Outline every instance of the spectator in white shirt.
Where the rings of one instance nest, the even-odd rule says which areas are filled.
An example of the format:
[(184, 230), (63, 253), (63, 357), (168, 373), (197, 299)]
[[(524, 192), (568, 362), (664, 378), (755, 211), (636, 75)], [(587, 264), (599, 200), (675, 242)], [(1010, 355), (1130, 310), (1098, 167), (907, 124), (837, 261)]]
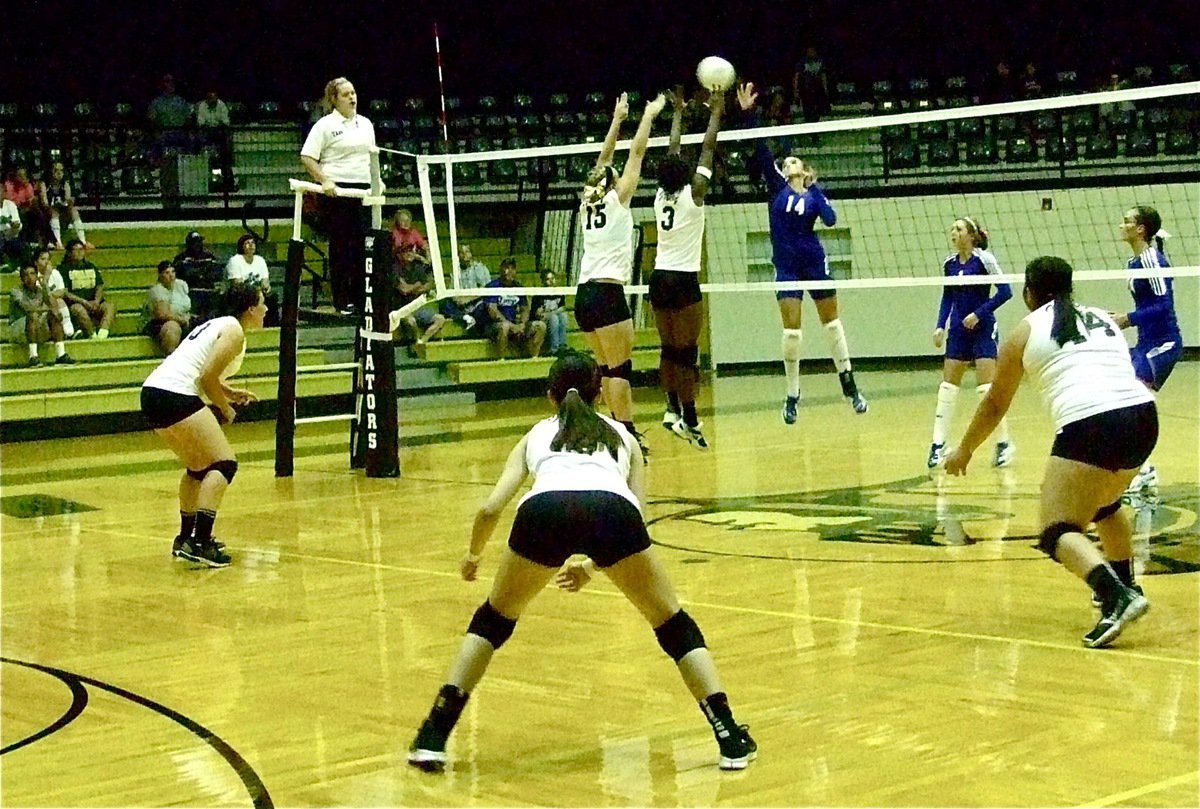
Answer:
[(227, 262), (225, 276), (227, 281), (237, 281), (258, 286), (262, 291), (268, 310), (265, 323), (268, 327), (278, 325), (279, 311), (278, 297), (271, 291), (268, 265), (262, 256), (257, 255), (257, 240), (253, 234), (245, 234), (238, 239), (237, 251)]

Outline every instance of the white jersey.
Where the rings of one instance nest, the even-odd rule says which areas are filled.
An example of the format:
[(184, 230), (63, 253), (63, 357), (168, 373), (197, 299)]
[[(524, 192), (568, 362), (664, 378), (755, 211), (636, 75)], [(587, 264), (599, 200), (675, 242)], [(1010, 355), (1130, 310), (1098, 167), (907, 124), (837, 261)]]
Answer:
[(1080, 314), (1077, 323), (1083, 339), (1060, 346), (1050, 335), (1054, 316), (1052, 302), (1032, 311), (1025, 319), (1030, 325), (1030, 335), (1023, 354), (1023, 367), (1036, 381), (1049, 407), (1057, 432), (1066, 425), (1100, 413), (1153, 401), (1154, 394), (1137, 379), (1126, 343), (1119, 328), (1105, 311), (1094, 307), (1075, 305)]
[(369, 150), (376, 145), (373, 124), (360, 114), (348, 119), (335, 110), (318, 120), (309, 132), (301, 151), (301, 156), (308, 157), (318, 162), (325, 176), (336, 184), (345, 183), (369, 184), (371, 180)]
[(521, 499), (522, 503), (534, 495), (548, 491), (607, 491), (624, 497), (640, 510), (640, 505), (628, 483), (631, 453), (628, 443), (633, 439), (621, 424), (605, 416), (597, 414), (616, 430), (622, 441), (622, 445), (615, 460), (605, 446), (588, 455), (580, 452), (551, 450), (550, 446), (559, 429), (557, 415), (537, 423), (527, 434), (525, 458), (526, 466), (534, 478), (532, 489)]
[(695, 204), (690, 182), (676, 195), (668, 195), (661, 187), (657, 191), (654, 202), (654, 207), (658, 233), (658, 240), (655, 269), (700, 273), (705, 220), (705, 207)]
[(622, 284), (628, 284), (631, 278), (633, 255), (633, 219), (629, 208), (622, 204), (614, 187), (597, 203), (582, 203), (580, 210), (584, 234), (582, 258), (579, 279), (580, 284), (599, 279), (615, 280)]
[[(226, 316), (210, 320), (196, 327), (179, 345), (145, 380), (142, 387), (150, 387), (186, 395), (201, 396), (200, 377), (215, 352), (217, 342), (222, 333), (229, 328), (241, 329), (236, 317)], [(246, 342), (243, 337), (241, 350), (220, 375), (222, 381), (233, 375), (240, 369), (245, 353)]]

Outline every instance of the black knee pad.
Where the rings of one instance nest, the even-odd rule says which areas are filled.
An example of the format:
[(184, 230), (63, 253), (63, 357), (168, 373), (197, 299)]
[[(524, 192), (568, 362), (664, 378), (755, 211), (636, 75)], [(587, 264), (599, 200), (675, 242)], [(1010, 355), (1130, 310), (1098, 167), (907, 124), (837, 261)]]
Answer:
[(1112, 503), (1097, 510), (1092, 520), (1094, 523), (1098, 523), (1119, 511), (1122, 503), (1119, 497), (1117, 500)]
[(632, 372), (632, 360), (627, 360), (619, 366), (607, 366), (608, 374), (601, 374), (615, 378), (630, 379)]
[(1083, 533), (1083, 527), (1067, 522), (1057, 522), (1046, 527), (1041, 533), (1037, 547), (1052, 559), (1058, 561), (1056, 554), (1058, 544), (1063, 534), (1071, 532)]
[(466, 632), (484, 639), (497, 650), (508, 640), (514, 630), (516, 622), (504, 616), (494, 609), (490, 602), (486, 601), (476, 610)]
[(202, 471), (204, 475), (211, 471), (216, 471), (226, 478), (227, 483), (232, 483), (238, 468), (238, 462), (232, 459), (228, 459), (215, 462)]
[(599, 367), (600, 376), (603, 378), (612, 376), (611, 368), (606, 365), (601, 364), (597, 367)]
[(187, 469), (186, 474), (191, 478), (198, 481), (202, 481), (207, 472), (207, 469), (197, 470)]
[(678, 360), (679, 364), (690, 369), (698, 367), (699, 350), (697, 346), (693, 345), (685, 348), (681, 348), (677, 349), (679, 356)]
[(663, 345), (660, 350), (660, 354), (664, 360), (677, 365), (683, 364), (683, 359), (680, 355), (681, 350), (675, 346)]
[(677, 663), (694, 649), (706, 647), (705, 640), (696, 622), (682, 609), (654, 630), (658, 641), (662, 649)]

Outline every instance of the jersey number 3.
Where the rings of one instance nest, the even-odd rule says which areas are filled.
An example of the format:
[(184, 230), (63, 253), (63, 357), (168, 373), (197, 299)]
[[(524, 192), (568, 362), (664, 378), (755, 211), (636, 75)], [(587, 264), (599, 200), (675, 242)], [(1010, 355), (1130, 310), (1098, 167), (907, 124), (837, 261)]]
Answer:
[(604, 227), (606, 223), (605, 206), (604, 202), (596, 205), (589, 205), (585, 206), (585, 229), (600, 229)]
[(673, 228), (675, 216), (675, 209), (671, 206), (664, 206), (663, 210), (664, 218), (659, 224), (660, 228), (665, 231), (669, 231)]

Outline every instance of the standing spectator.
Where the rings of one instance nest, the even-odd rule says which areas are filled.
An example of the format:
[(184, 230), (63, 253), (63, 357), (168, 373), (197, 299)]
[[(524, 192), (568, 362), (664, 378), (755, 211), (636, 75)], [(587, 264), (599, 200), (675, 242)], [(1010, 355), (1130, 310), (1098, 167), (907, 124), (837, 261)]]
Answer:
[(1016, 78), (1012, 75), (1010, 67), (1006, 61), (999, 61), (985, 81), (983, 102), (988, 103), (1000, 103), (1017, 99), (1018, 94)]
[(793, 79), (793, 101), (801, 105), (805, 122), (816, 122), (830, 110), (827, 72), (823, 58), (819, 55), (815, 46), (809, 45), (806, 50), (804, 58), (796, 64)]
[(373, 124), (366, 118), (357, 114), (357, 96), (353, 83), (339, 76), (326, 84), (324, 100), (333, 110), (317, 121), (309, 132), (301, 151), (301, 162), (314, 180), (321, 184), (324, 196), (318, 205), (329, 236), (331, 285), (334, 305), (342, 314), (353, 315), (363, 294), (362, 254), (365, 228), (365, 212), (361, 199), (338, 196), (339, 189), (369, 189), (371, 181), (369, 150), (376, 145)]
[[(502, 293), (484, 299), (488, 320), (487, 335), (496, 345), (501, 360), (506, 357), (510, 340), (525, 344), (530, 358), (538, 355), (546, 333), (546, 324), (538, 320), (531, 321), (528, 297)], [(490, 283), (488, 287), (498, 288), (518, 286), (516, 261), (511, 256), (502, 260), (498, 278)]]
[(70, 183), (66, 177), (65, 166), (61, 161), (55, 161), (51, 167), (49, 176), (40, 182), (38, 190), (41, 204), (49, 219), (49, 225), (53, 238), (53, 248), (63, 250), (61, 218), (65, 216), (71, 221), (76, 238), (82, 241), (88, 250), (93, 247), (86, 239), (83, 223), (76, 207)]
[(232, 149), (230, 135), (231, 120), (228, 108), (224, 101), (220, 99), (215, 89), (209, 89), (204, 99), (195, 105), (195, 119), (203, 145), (216, 151), (218, 163), (221, 172), (222, 188), (227, 192), (233, 190)]
[(109, 329), (115, 316), (115, 305), (104, 297), (104, 279), (95, 264), (84, 258), (84, 245), (80, 239), (71, 239), (66, 246), (66, 255), (59, 268), (66, 284), (65, 296), (73, 318), (90, 338), (106, 339), (109, 335)]
[[(396, 278), (397, 306), (401, 307), (405, 304), (425, 295), (434, 287), (430, 265), (419, 257), (405, 265), (396, 265)], [(413, 338), (417, 344), (424, 344), (441, 330), (447, 319), (431, 304), (422, 307), (401, 321), (398, 311), (393, 311), (390, 315), (389, 324), (393, 332), (399, 328), (402, 322), (408, 326)]]
[(57, 358), (55, 364), (71, 364), (75, 361), (66, 353), (62, 323), (53, 308), (49, 293), (40, 279), (37, 271), (31, 264), (20, 269), (21, 285), (11, 291), (11, 306), (10, 339), (14, 342), (27, 342), (29, 354), (28, 367), (35, 367), (41, 364), (38, 354), (38, 343), (53, 341)]
[(216, 286), (221, 277), (221, 270), (215, 255), (205, 247), (205, 241), (202, 234), (193, 230), (185, 238), (184, 250), (177, 254), (172, 261), (177, 277), (186, 282), (192, 298), (196, 321), (201, 322), (207, 320), (212, 316), (214, 299)]
[(42, 207), (40, 198), (34, 185), (29, 179), (25, 166), (16, 166), (10, 172), (4, 184), (4, 197), (14, 203), (19, 212), (22, 226), (21, 231), (23, 239), (28, 243), (39, 244), (45, 243), (47, 226), (46, 215)]
[(38, 272), (40, 280), (50, 297), (52, 310), (56, 313), (62, 324), (65, 337), (72, 338), (78, 335), (82, 337), (82, 332), (77, 332), (71, 319), (70, 311), (65, 299), (66, 287), (61, 273), (52, 265), (50, 248), (43, 247), (38, 249), (34, 255), (34, 265)]
[(414, 225), (411, 212), (407, 209), (401, 207), (394, 214), (391, 232), (393, 255), (403, 266), (419, 259), (429, 264), (430, 259), (427, 240)]
[(155, 139), (150, 148), (150, 157), (153, 163), (159, 163), (165, 152), (179, 150), (187, 145), (188, 139), (186, 130), (192, 120), (193, 108), (189, 102), (176, 92), (175, 80), (171, 74), (165, 74), (160, 81), (160, 94), (151, 101), (147, 109), (147, 117), (155, 135)]
[(1040, 81), (1038, 77), (1038, 72), (1034, 63), (1030, 62), (1025, 65), (1021, 80), (1022, 94), (1024, 98), (1028, 99), (1041, 98), (1043, 94), (1043, 89)]
[(21, 222), (19, 210), (13, 201), (5, 197), (0, 203), (0, 258), (7, 262), (18, 264), (25, 260), (28, 246), (21, 237)]
[[(545, 324), (549, 353), (555, 355), (566, 349), (567, 315), (565, 307), (565, 296), (558, 294), (537, 295), (532, 305), (533, 317)], [(557, 285), (555, 273), (546, 270), (542, 277), (543, 287), (553, 287)]]
[(164, 355), (170, 355), (178, 346), (182, 339), (190, 330), (192, 325), (191, 302), (187, 282), (176, 278), (176, 271), (171, 262), (165, 260), (158, 263), (158, 281), (149, 288), (143, 310), (144, 323), (142, 332), (154, 340)]
[[(477, 320), (486, 319), (480, 312), (482, 298), (477, 296), (463, 296), (454, 298), (443, 298), (439, 304), (439, 310), (443, 315), (459, 324), (466, 332), (476, 326)], [(487, 266), (474, 258), (470, 244), (459, 243), (459, 276), (460, 288), (483, 288), (491, 283), (491, 276)]]
[(268, 309), (265, 326), (277, 326), (279, 322), (279, 301), (270, 288), (269, 270), (265, 260), (256, 253), (257, 239), (251, 234), (245, 234), (238, 239), (237, 251), (226, 264), (225, 273), (226, 280), (239, 281), (256, 285), (262, 290)]

